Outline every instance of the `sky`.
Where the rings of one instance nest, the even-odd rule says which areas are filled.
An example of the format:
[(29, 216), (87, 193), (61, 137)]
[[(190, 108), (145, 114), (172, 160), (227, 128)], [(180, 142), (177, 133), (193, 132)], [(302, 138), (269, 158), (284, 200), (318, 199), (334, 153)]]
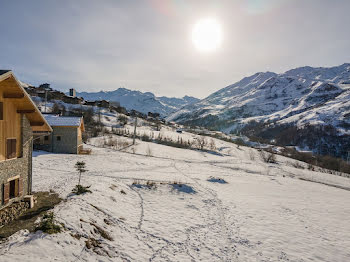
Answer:
[[(279, 73), (301, 66), (336, 66), (350, 61), (350, 14), (350, 0), (175, 0), (59, 0), (0, 0), (0, 69), (11, 69), (21, 81), (36, 85), (43, 83), (50, 83), (52, 88), (64, 91), (74, 87), (77, 91), (96, 92), (102, 90), (109, 91), (121, 87), (144, 92), (152, 92), (158, 95), (181, 97), (187, 95), (203, 98), (220, 89), (256, 72), (272, 71)], [(218, 48), (210, 52), (202, 52), (193, 45), (191, 33), (195, 24), (204, 18), (213, 18), (220, 24), (222, 32), (222, 42)]]

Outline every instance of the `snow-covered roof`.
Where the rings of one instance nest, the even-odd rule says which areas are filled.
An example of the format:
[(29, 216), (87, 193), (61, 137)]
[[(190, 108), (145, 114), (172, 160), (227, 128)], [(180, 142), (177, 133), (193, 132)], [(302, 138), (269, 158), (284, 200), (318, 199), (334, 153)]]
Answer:
[(50, 126), (69, 126), (78, 127), (81, 125), (82, 117), (67, 117), (55, 115), (44, 115), (45, 119), (46, 119)]
[(4, 74), (10, 71), (11, 70), (0, 70), (0, 75)]

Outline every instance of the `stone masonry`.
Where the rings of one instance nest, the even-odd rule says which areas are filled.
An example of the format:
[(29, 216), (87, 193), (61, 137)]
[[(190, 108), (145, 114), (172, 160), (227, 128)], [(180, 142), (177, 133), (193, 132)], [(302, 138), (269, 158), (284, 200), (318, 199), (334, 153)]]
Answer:
[[(52, 147), (50, 151), (56, 153), (64, 153), (77, 154), (78, 150), (78, 133), (77, 135), (78, 130), (77, 128), (69, 127), (52, 127), (53, 131), (51, 135), (51, 147)], [(57, 136), (60, 136), (61, 140), (59, 141), (57, 140)]]

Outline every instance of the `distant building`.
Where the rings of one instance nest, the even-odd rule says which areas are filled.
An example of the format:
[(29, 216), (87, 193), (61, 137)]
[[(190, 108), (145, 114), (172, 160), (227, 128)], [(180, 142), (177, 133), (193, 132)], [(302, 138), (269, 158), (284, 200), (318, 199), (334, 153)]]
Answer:
[(34, 140), (34, 144), (35, 148), (55, 153), (79, 154), (83, 147), (82, 135), (85, 130), (83, 119), (82, 117), (67, 117), (48, 114), (44, 116), (46, 120), (49, 124), (52, 127), (53, 131), (50, 135), (38, 137)]
[(51, 89), (50, 84), (46, 83), (42, 84), (37, 88), (44, 90), (52, 90), (52, 87)]
[(74, 97), (76, 97), (76, 90), (74, 88), (70, 88), (72, 89), (69, 89), (69, 96)]
[(96, 106), (97, 104), (97, 102), (95, 101), (84, 101), (84, 105), (91, 106)]
[(110, 102), (105, 100), (97, 100), (93, 101), (86, 101), (85, 100), (84, 105), (91, 106), (96, 106), (104, 108), (110, 108)]
[(71, 104), (83, 104), (84, 100), (83, 98), (79, 97), (63, 96), (61, 100), (66, 103)]
[(148, 112), (148, 118), (153, 119), (159, 119), (160, 118), (160, 114), (158, 113)]

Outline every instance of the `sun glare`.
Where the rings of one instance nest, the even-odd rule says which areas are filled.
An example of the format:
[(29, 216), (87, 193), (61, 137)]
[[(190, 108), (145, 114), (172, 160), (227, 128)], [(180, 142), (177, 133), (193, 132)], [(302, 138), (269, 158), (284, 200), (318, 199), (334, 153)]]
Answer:
[(209, 18), (207, 19), (203, 19), (198, 21), (194, 26), (192, 32), (192, 41), (196, 48), (200, 51), (207, 52), (215, 50), (220, 46), (222, 39), (222, 32), (220, 24), (214, 19)]

